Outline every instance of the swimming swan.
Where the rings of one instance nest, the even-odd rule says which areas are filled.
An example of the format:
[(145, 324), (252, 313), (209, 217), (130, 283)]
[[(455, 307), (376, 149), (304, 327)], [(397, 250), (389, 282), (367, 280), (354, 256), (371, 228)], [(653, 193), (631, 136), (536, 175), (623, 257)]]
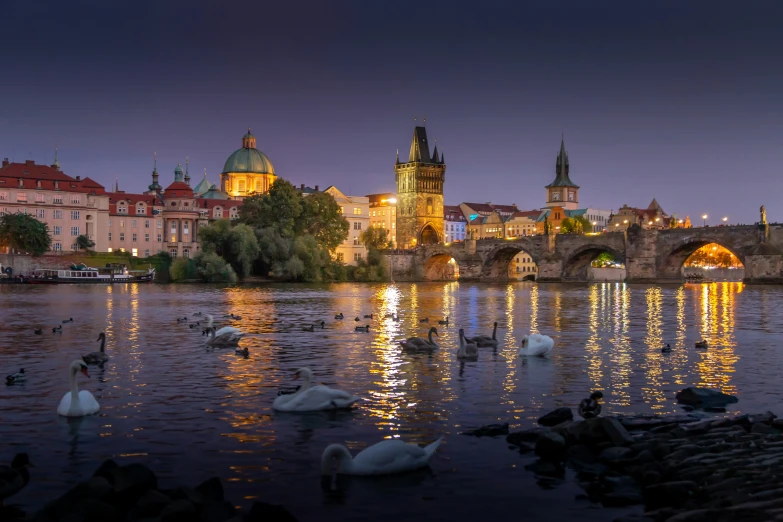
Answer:
[(364, 449), (353, 457), (345, 446), (338, 444), (329, 445), (324, 451), (321, 461), (321, 469), (322, 475), (332, 475), (333, 471), (332, 467), (334, 460), (338, 461), (336, 473), (354, 475), (383, 475), (401, 473), (427, 467), (430, 459), (442, 442), (443, 437), (440, 438), (423, 448), (415, 444), (406, 443), (398, 439), (386, 439)]
[(551, 352), (554, 343), (552, 338), (548, 336), (539, 334), (531, 334), (531, 335), (523, 337), (519, 354), (522, 356), (536, 356), (543, 357), (547, 355)]
[(83, 361), (76, 360), (71, 363), (69, 368), (70, 376), (70, 384), (71, 390), (65, 394), (60, 403), (57, 410), (58, 414), (63, 416), (76, 417), (90, 415), (98, 412), (100, 407), (96, 399), (88, 390), (78, 391), (76, 376), (79, 371), (89, 378), (87, 366)]
[(438, 335), (436, 327), (432, 326), (429, 330), (427, 339), (416, 337), (411, 337), (404, 341), (400, 341), (401, 346), (405, 349), (429, 349), (438, 348), (438, 344), (434, 342), (432, 336), (433, 334)]
[(475, 343), (479, 347), (496, 347), (498, 343), (496, 336), (497, 327), (498, 323), (494, 321), (492, 336), (485, 336), (481, 335), (472, 337), (473, 338), (467, 337), (465, 338), (467, 342), (471, 343)]
[[(228, 326), (227, 327), (223, 327), (215, 331), (215, 337), (219, 337), (226, 333), (233, 332), (231, 333), (242, 334), (241, 330), (237, 328)], [(208, 318), (208, 322), (207, 329), (212, 328), (213, 326), (213, 316), (209, 314), (205, 316)]]
[(320, 385), (312, 386), (312, 371), (308, 368), (301, 368), (295, 371), (295, 379), (301, 377), (304, 382), (295, 393), (279, 395), (273, 402), (273, 409), (286, 412), (302, 412), (344, 409), (351, 408), (360, 398), (347, 392)]
[(459, 333), (459, 348), (457, 354), (457, 359), (473, 359), (477, 358), (478, 354), (478, 346), (474, 343), (470, 343), (466, 342), (464, 335), (464, 330), (460, 328)]
[(89, 353), (88, 355), (82, 356), (82, 360), (87, 364), (102, 364), (109, 360), (108, 356), (105, 352), (105, 343), (106, 337), (104, 332), (101, 332), (96, 340), (101, 341), (100, 351), (98, 351)]

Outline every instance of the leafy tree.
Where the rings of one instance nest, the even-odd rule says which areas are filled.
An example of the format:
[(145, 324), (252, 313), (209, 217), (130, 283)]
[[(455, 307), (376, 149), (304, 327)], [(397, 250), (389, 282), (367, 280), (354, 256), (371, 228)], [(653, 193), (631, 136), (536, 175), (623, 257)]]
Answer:
[(77, 237), (76, 242), (78, 248), (84, 250), (89, 251), (95, 246), (95, 242), (89, 239), (87, 235), (82, 234)]
[(187, 258), (178, 258), (173, 261), (169, 270), (170, 278), (172, 282), (177, 282), (182, 281), (188, 279), (190, 268), (190, 260)]
[(268, 194), (257, 195), (246, 198), (240, 210), (239, 220), (255, 229), (262, 228), (271, 228), (282, 237), (291, 237), (305, 228), (297, 223), (302, 213), (302, 196), (288, 181), (278, 178), (272, 185)]
[(19, 253), (23, 252), (30, 253), (37, 258), (50, 249), (52, 240), (46, 224), (28, 215), (20, 213), (0, 215), (0, 246), (7, 247), (13, 252)]
[(592, 265), (594, 267), (604, 267), (615, 263), (615, 259), (613, 255), (607, 252), (604, 252), (600, 254), (593, 260)]
[(389, 243), (386, 230), (382, 228), (371, 227), (363, 232), (360, 237), (361, 242), (369, 249), (383, 250), (389, 247)]
[(227, 262), (215, 252), (205, 252), (201, 251), (194, 258), (197, 273), (201, 279), (207, 282), (223, 282), (234, 283), (238, 280), (236, 274), (230, 264)]
[(199, 232), (199, 238), (204, 252), (212, 252), (220, 256), (231, 265), (234, 271), (245, 277), (249, 275), (253, 265), (260, 252), (258, 241), (252, 228), (245, 224), (239, 224), (233, 227), (229, 220), (221, 219), (201, 228)]
[(349, 224), (342, 214), (339, 206), (330, 194), (323, 192), (317, 192), (302, 198), (302, 213), (298, 222), (298, 232), (314, 236), (320, 245), (330, 251), (334, 251), (349, 235)]
[(590, 231), (592, 226), (590, 222), (583, 216), (576, 216), (563, 219), (560, 226), (560, 232), (567, 234), (583, 234)]

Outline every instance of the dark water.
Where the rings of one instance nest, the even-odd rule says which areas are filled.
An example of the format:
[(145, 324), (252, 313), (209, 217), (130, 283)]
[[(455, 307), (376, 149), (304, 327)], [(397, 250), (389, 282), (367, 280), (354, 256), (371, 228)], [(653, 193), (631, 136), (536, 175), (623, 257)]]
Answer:
[[(493, 286), (446, 283), (442, 284), (222, 287), (188, 286), (0, 286), (0, 369), (7, 374), (24, 367), (29, 377), (24, 385), (0, 387), (2, 458), (7, 463), (15, 452), (27, 450), (36, 466), (32, 483), (12, 500), (28, 508), (88, 476), (104, 458), (144, 462), (158, 473), (163, 485), (194, 484), (215, 474), (225, 481), (228, 498), (245, 507), (257, 499), (285, 504), (300, 520), (393, 520), (415, 518), (446, 520), (514, 515), (531, 520), (610, 520), (622, 512), (598, 509), (573, 497), (581, 491), (572, 482), (541, 484), (523, 467), (533, 459), (508, 449), (504, 440), (461, 436), (460, 431), (490, 423), (510, 421), (512, 428), (530, 427), (538, 416), (556, 406), (574, 406), (592, 390), (602, 389), (608, 412), (675, 412), (674, 392), (687, 385), (711, 386), (741, 397), (735, 411), (777, 410), (783, 393), (780, 335), (783, 323), (780, 305), (783, 289), (727, 283), (665, 287), (606, 284), (566, 286), (523, 283)], [(384, 479), (355, 479), (342, 482), (334, 492), (319, 478), (319, 456), (330, 442), (344, 443), (354, 452), (387, 436), (424, 444), (442, 434), (447, 438), (431, 462), (432, 471)], [(294, 368), (312, 367), (317, 381), (360, 395), (364, 400), (355, 412), (336, 414), (275, 414), (270, 407), (278, 389), (290, 385)], [(99, 415), (70, 420), (57, 415), (56, 406), (68, 387), (68, 364), (99, 345), (94, 341), (101, 330), (107, 333), (110, 362), (79, 382), (101, 402)], [(233, 349), (206, 350), (200, 332), (174, 320), (196, 311), (243, 316), (229, 323), (253, 334), (242, 342), (251, 349), (249, 359), (235, 355)], [(431, 356), (403, 354), (394, 340), (427, 331), (418, 320), (429, 316), (431, 324), (447, 315), (452, 321), (448, 327), (439, 326), (441, 349)], [(458, 329), (489, 334), (493, 320), (500, 322), (498, 350), (482, 349), (478, 362), (460, 363), (455, 357)], [(532, 330), (553, 336), (556, 344), (551, 359), (524, 360), (516, 355), (521, 337)], [(403, 320), (373, 319), (370, 333), (354, 333), (354, 316), (399, 313)], [(327, 329), (307, 334), (301, 326), (324, 318)], [(711, 342), (708, 351), (693, 350), (693, 343), (703, 337)], [(51, 334), (51, 327), (72, 316), (61, 334)], [(659, 353), (665, 341), (675, 347), (671, 355)], [(344, 312), (345, 321), (334, 321), (335, 312)], [(45, 335), (32, 334), (40, 325)]]

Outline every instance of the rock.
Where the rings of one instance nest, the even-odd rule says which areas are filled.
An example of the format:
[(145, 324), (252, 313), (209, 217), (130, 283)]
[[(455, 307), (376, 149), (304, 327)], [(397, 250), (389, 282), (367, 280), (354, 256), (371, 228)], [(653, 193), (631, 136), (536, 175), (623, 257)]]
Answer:
[(623, 447), (611, 447), (602, 451), (599, 455), (599, 460), (609, 461), (613, 461), (630, 458), (634, 451), (629, 448)]
[(165, 506), (171, 503), (171, 499), (164, 494), (156, 490), (149, 490), (139, 499), (131, 511), (134, 518), (154, 517), (159, 515)]
[(613, 522), (655, 522), (655, 519), (650, 518), (643, 515), (625, 515), (627, 516), (622, 516), (614, 519)]
[(245, 518), (245, 522), (297, 522), (296, 518), (282, 506), (259, 502), (255, 502), (248, 513)]
[(717, 406), (705, 406), (703, 409), (704, 412), (713, 413), (724, 413), (727, 411), (725, 407)]
[(554, 478), (563, 478), (565, 474), (565, 470), (560, 462), (539, 459), (535, 462), (525, 466), (525, 469), (533, 472), (538, 475)]
[(783, 419), (776, 419), (771, 422), (772, 427), (777, 428), (775, 429), (783, 430)]
[(194, 489), (190, 488), (181, 487), (170, 491), (165, 492), (171, 500), (187, 500), (191, 502), (195, 505), (201, 505), (203, 502), (203, 500), (199, 494)]
[(567, 448), (567, 459), (572, 462), (594, 463), (596, 461), (596, 457), (594, 453), (586, 446), (582, 445), (574, 445)]
[(679, 403), (701, 408), (710, 407), (720, 407), (738, 402), (738, 398), (718, 391), (705, 388), (693, 387), (689, 387), (682, 390), (676, 394), (676, 398)]
[(779, 434), (782, 432), (777, 429), (773, 427), (766, 424), (760, 423), (753, 423), (751, 429), (751, 433), (764, 434)]
[(94, 473), (93, 476), (96, 477), (102, 477), (106, 479), (110, 484), (113, 484), (114, 479), (113, 472), (119, 467), (114, 460), (108, 459), (102, 463)]
[(82, 502), (81, 509), (86, 522), (98, 522), (114, 520), (121, 520), (122, 517), (119, 511), (110, 505), (95, 499), (87, 499)]
[(759, 423), (770, 424), (775, 420), (777, 416), (768, 410), (767, 412), (761, 414), (757, 414), (749, 415), (748, 419), (751, 424)]
[(218, 477), (213, 477), (195, 487), (195, 491), (199, 494), (201, 498), (208, 502), (222, 502), (224, 499), (224, 490), (221, 482)]
[(649, 470), (643, 473), (641, 482), (644, 486), (648, 486), (659, 483), (661, 480), (661, 475), (658, 471)]
[(509, 435), (508, 423), (503, 424), (492, 424), (488, 425), (472, 430), (467, 431), (462, 433), (464, 435), (480, 437), (485, 436), (490, 436)]
[(198, 517), (196, 517), (197, 510), (193, 503), (184, 499), (176, 500), (164, 507), (160, 514), (161, 522), (191, 522)]
[(626, 446), (634, 443), (634, 439), (630, 435), (624, 426), (615, 418), (607, 417), (599, 419), (604, 430), (615, 446)]
[(698, 509), (683, 512), (666, 519), (667, 522), (715, 522), (720, 513), (719, 511), (712, 509)]
[(689, 500), (698, 487), (694, 481), (673, 481), (647, 486), (644, 490), (644, 497), (645, 505), (648, 510), (652, 510), (665, 507), (682, 507), (688, 499)]
[(562, 407), (546, 414), (538, 419), (538, 424), (549, 427), (555, 426), (562, 423), (573, 420), (573, 414), (571, 409), (566, 407)]
[(580, 444), (591, 446), (610, 440), (602, 424), (603, 418), (594, 418), (581, 421), (577, 421), (556, 427), (552, 430), (560, 433), (570, 441)]
[(541, 433), (546, 431), (540, 428), (531, 428), (533, 429), (524, 430), (512, 433), (511, 433), (506, 437), (506, 441), (510, 444), (515, 445), (519, 445), (523, 442), (535, 442)]
[(562, 436), (556, 433), (546, 432), (540, 435), (536, 441), (535, 451), (541, 458), (549, 460), (560, 460), (564, 456), (566, 448), (566, 441)]
[(207, 503), (201, 512), (201, 517), (204, 522), (226, 522), (236, 515), (237, 510), (230, 502), (223, 500), (225, 501)]

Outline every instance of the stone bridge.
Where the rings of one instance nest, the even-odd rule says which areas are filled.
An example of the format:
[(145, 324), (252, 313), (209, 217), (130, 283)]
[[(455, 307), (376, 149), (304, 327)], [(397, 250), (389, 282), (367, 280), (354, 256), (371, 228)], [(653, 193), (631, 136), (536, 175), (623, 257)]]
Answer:
[(783, 283), (783, 225), (759, 225), (728, 226), (658, 230), (645, 230), (635, 225), (626, 231), (591, 235), (573, 235), (567, 234), (520, 237), (511, 240), (497, 239), (469, 240), (458, 244), (421, 246), (406, 260), (393, 260), (396, 280), (446, 280), (451, 259), (459, 266), (459, 280), (502, 281), (507, 280), (509, 263), (518, 252), (525, 251), (538, 266), (538, 282), (586, 281), (591, 263), (600, 253), (607, 252), (626, 263), (626, 282), (683, 282), (683, 266), (688, 257), (701, 247), (710, 243), (717, 243), (732, 252), (745, 266), (745, 283)]

